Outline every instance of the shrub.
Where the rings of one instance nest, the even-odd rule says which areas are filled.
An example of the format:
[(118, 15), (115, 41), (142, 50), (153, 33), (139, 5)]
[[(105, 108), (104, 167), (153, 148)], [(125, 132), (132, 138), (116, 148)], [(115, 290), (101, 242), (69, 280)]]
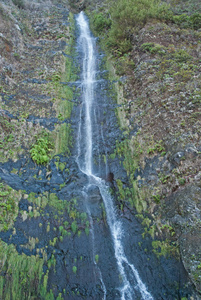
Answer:
[(131, 40), (133, 29), (134, 27), (138, 28), (143, 26), (148, 20), (153, 19), (169, 19), (171, 14), (168, 5), (164, 3), (161, 3), (161, 0), (117, 0), (114, 4), (111, 9), (111, 14), (112, 22), (111, 29), (109, 32), (108, 43), (107, 43), (109, 47), (118, 48), (123, 53), (128, 52), (131, 48)]
[(63, 226), (59, 226), (59, 230), (62, 235), (63, 230), (64, 230)]
[(190, 27), (190, 17), (186, 14), (184, 12), (184, 14), (173, 16), (173, 22), (178, 25), (182, 27), (182, 28), (186, 28)]
[(49, 136), (46, 132), (42, 137), (37, 138), (36, 143), (32, 146), (30, 151), (31, 157), (33, 160), (35, 162), (40, 165), (41, 164), (46, 164), (49, 162), (50, 156), (50, 152), (53, 148), (53, 144), (50, 140)]
[(158, 193), (157, 195), (153, 195), (153, 199), (155, 203), (159, 204), (161, 200), (160, 196)]
[(144, 51), (151, 52), (149, 53), (153, 54), (157, 53), (161, 55), (165, 54), (165, 50), (164, 47), (158, 44), (152, 43), (146, 43), (142, 44), (140, 48)]
[(192, 28), (196, 30), (200, 29), (201, 27), (201, 14), (199, 13), (194, 13), (194, 14), (190, 16), (190, 20)]
[(188, 60), (192, 59), (192, 56), (187, 53), (189, 52), (184, 51), (186, 50), (180, 49), (174, 53), (173, 54), (173, 58), (178, 62), (182, 63), (187, 61)]
[(184, 14), (173, 16), (173, 22), (180, 26), (180, 27), (185, 28), (192, 28), (196, 30), (200, 29), (201, 27), (201, 14), (199, 13), (195, 13), (190, 16), (184, 13)]
[(71, 225), (71, 229), (73, 232), (75, 234), (77, 230), (77, 222), (75, 221), (73, 221)]
[(109, 29), (111, 25), (111, 19), (107, 18), (102, 14), (104, 13), (97, 13), (99, 14), (95, 14), (92, 21), (93, 23), (94, 29), (95, 29), (97, 33), (101, 34), (104, 30)]
[(179, 178), (179, 183), (180, 185), (184, 185), (186, 181), (185, 178)]
[(24, 1), (22, 0), (12, 0), (13, 3), (19, 8), (20, 8), (24, 9), (25, 7)]

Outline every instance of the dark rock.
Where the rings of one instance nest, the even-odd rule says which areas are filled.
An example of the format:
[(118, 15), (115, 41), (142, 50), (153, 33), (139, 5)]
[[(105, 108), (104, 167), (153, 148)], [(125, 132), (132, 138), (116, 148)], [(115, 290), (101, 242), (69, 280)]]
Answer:
[(28, 209), (29, 206), (34, 206), (26, 199), (22, 199), (19, 203), (19, 209), (24, 211), (28, 211), (26, 212), (30, 211)]
[(102, 202), (102, 198), (98, 187), (95, 185), (90, 184), (87, 189), (87, 193), (90, 204), (91, 203), (99, 202), (99, 204), (101, 200)]
[(198, 266), (199, 266), (201, 258), (200, 252), (201, 236), (201, 228), (200, 224), (201, 216), (201, 188), (196, 185), (189, 185), (182, 190), (178, 191), (166, 200), (166, 207), (164, 211), (164, 216), (170, 220), (171, 224), (176, 231), (179, 237), (179, 241), (181, 257), (185, 268), (196, 287), (198, 291), (201, 289), (201, 272)]
[(112, 183), (114, 179), (114, 174), (111, 172), (109, 172), (107, 176), (106, 180)]
[(198, 155), (198, 151), (193, 147), (187, 147), (185, 150), (185, 157), (189, 159), (193, 159), (194, 158)]
[(174, 164), (179, 165), (181, 160), (184, 158), (185, 154), (185, 152), (183, 151), (179, 151), (181, 152), (177, 152), (173, 157), (172, 160)]

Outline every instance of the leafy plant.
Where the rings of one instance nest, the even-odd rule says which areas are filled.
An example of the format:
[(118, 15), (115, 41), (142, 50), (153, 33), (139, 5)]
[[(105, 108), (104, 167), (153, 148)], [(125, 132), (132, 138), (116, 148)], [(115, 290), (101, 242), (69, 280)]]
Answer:
[(159, 194), (155, 195), (153, 195), (153, 199), (155, 203), (156, 202), (158, 204), (159, 204), (161, 199)]
[(152, 43), (145, 43), (141, 45), (141, 49), (144, 51), (150, 52), (151, 54), (155, 54), (157, 53), (161, 55), (165, 54), (165, 47), (162, 46), (158, 44)]
[(0, 183), (0, 230), (2, 230), (6, 231), (10, 228), (14, 221), (17, 216), (18, 212), (18, 207), (17, 200), (18, 202), (21, 196), (21, 192), (20, 191), (18, 192), (14, 190), (10, 187), (2, 183)]
[(190, 18), (191, 25), (193, 28), (193, 29), (197, 30), (201, 28), (201, 13), (195, 13), (191, 15)]
[(163, 184), (167, 183), (167, 182), (170, 177), (170, 175), (166, 175), (162, 173), (159, 173), (159, 178)]
[(173, 22), (177, 24), (178, 25), (179, 25), (184, 28), (186, 28), (190, 27), (190, 18), (185, 12), (184, 14), (178, 15), (173, 16)]
[(199, 13), (195, 13), (190, 16), (188, 16), (185, 12), (184, 14), (178, 15), (173, 16), (173, 22), (180, 26), (180, 27), (185, 28), (194, 28), (192, 29), (197, 30), (201, 28), (201, 14)]
[(165, 149), (163, 145), (163, 141), (161, 140), (152, 147), (147, 150), (147, 153), (150, 154), (154, 153), (155, 151), (160, 152), (164, 151)]
[(95, 255), (95, 261), (97, 265), (99, 260), (99, 255), (97, 255), (99, 254)]
[(112, 22), (111, 27), (109, 31), (108, 39), (107, 43), (109, 47), (114, 49), (118, 49), (123, 53), (121, 54), (128, 52), (132, 48), (131, 39), (132, 33), (134, 28), (138, 28), (142, 27), (145, 23), (151, 19), (171, 19), (171, 13), (167, 4), (163, 3), (159, 0), (129, 0), (131, 1), (123, 0), (118, 0), (113, 3), (111, 10), (111, 16)]
[(92, 20), (94, 28), (96, 31), (96, 32), (100, 34), (105, 30), (110, 28), (112, 22), (110, 18), (106, 17), (103, 13), (98, 13), (93, 16), (93, 20)]
[(155, 253), (158, 258), (162, 256), (168, 256), (173, 255), (178, 256), (178, 248), (174, 243), (170, 243), (170, 240), (169, 242), (167, 238), (166, 240), (162, 241), (157, 240), (153, 241), (152, 240), (153, 253)]
[[(53, 299), (51, 298), (42, 297), (42, 289), (43, 287), (43, 292), (46, 296), (46, 281), (45, 274), (44, 279), (44, 285), (43, 282), (43, 267), (44, 259), (40, 258), (38, 255), (34, 256), (35, 255), (28, 256), (23, 253), (19, 254), (16, 250), (14, 244), (8, 245), (2, 241), (0, 241), (0, 252), (1, 270), (0, 283), (1, 281), (0, 290), (0, 299), (30, 299), (31, 295), (35, 295), (36, 298), (49, 299)], [(3, 275), (7, 273), (7, 276)]]
[(56, 152), (57, 154), (64, 153), (68, 153), (66, 154), (70, 155), (70, 148), (72, 145), (71, 127), (70, 124), (67, 124), (65, 123), (60, 125), (59, 131), (57, 135), (55, 149), (56, 147)]
[(179, 183), (180, 185), (184, 185), (186, 181), (185, 178), (179, 178)]
[(41, 164), (47, 164), (49, 161), (50, 157), (50, 153), (53, 148), (53, 144), (50, 139), (49, 134), (45, 133), (47, 134), (43, 134), (43, 137), (41, 137), (37, 138), (36, 143), (32, 146), (30, 151), (31, 157), (33, 160), (35, 162), (40, 165)]
[(71, 228), (74, 234), (76, 233), (77, 229), (77, 222), (75, 221), (73, 221), (71, 225)]
[(174, 51), (176, 52), (172, 54), (174, 59), (178, 62), (185, 62), (193, 58), (192, 57), (192, 56), (188, 54), (189, 53), (182, 49), (177, 50), (179, 51)]

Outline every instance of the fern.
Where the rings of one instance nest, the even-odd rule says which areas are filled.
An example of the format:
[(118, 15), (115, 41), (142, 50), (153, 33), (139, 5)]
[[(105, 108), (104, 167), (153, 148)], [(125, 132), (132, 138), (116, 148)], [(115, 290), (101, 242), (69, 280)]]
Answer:
[(50, 157), (50, 153), (53, 148), (53, 144), (51, 142), (48, 134), (46, 134), (43, 139), (42, 137), (41, 137), (37, 139), (35, 144), (32, 146), (30, 151), (31, 157), (33, 160), (35, 162), (40, 165), (43, 164), (47, 164), (49, 161)]

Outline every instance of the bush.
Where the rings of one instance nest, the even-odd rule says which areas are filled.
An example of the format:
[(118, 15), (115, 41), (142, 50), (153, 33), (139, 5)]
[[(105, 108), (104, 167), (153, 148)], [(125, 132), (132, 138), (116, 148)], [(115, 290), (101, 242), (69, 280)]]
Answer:
[(194, 13), (194, 14), (190, 16), (190, 20), (192, 28), (196, 30), (200, 29), (201, 27), (201, 14), (199, 13)]
[(183, 28), (189, 28), (190, 26), (190, 17), (186, 14), (184, 12), (184, 14), (173, 16), (173, 22), (178, 25), (182, 27)]
[(33, 160), (35, 162), (40, 165), (42, 164), (46, 164), (49, 162), (50, 156), (50, 152), (53, 148), (53, 143), (51, 142), (48, 134), (44, 134), (44, 136), (37, 139), (35, 144), (32, 146), (30, 151), (31, 157)]
[(24, 1), (22, 0), (12, 0), (15, 5), (19, 8), (20, 8), (24, 9), (25, 7)]
[(104, 13), (97, 13), (99, 14), (95, 14), (92, 21), (93, 23), (94, 29), (95, 29), (97, 33), (101, 34), (104, 31), (110, 28), (111, 24), (111, 19), (107, 18), (102, 14)]
[(201, 28), (201, 14), (199, 13), (195, 13), (190, 16), (184, 13), (184, 14), (173, 16), (173, 22), (183, 28), (191, 28), (195, 30), (197, 30)]
[(167, 4), (163, 3), (159, 0), (117, 0), (114, 4), (111, 9), (111, 15), (112, 21), (111, 30), (109, 31), (108, 46), (110, 47), (117, 48), (123, 53), (128, 52), (131, 48), (131, 39), (134, 27), (137, 28), (141, 28), (148, 20), (153, 19), (171, 19), (171, 12)]
[(185, 178), (179, 178), (179, 183), (180, 185), (184, 185), (186, 181)]
[(178, 62), (182, 63), (186, 63), (185, 62), (192, 59), (192, 56), (185, 51), (186, 50), (180, 49), (179, 50), (172, 54), (174, 59)]
[(161, 55), (165, 54), (165, 48), (162, 46), (158, 44), (152, 43), (146, 43), (142, 44), (140, 48), (144, 51), (149, 52), (152, 54), (156, 54), (157, 53)]
[(77, 230), (77, 222), (75, 221), (73, 221), (71, 225), (71, 229), (73, 232), (75, 234)]

